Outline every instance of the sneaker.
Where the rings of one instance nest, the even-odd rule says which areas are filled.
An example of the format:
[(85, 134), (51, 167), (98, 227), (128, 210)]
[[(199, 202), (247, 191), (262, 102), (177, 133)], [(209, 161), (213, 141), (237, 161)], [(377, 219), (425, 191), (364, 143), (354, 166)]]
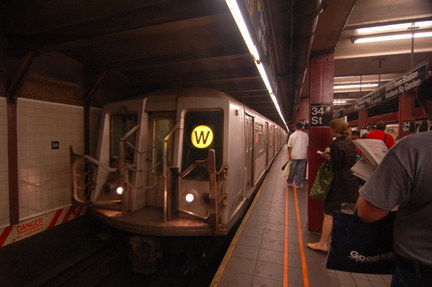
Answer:
[(295, 185), (292, 183), (288, 183), (288, 186), (293, 187)]
[(296, 185), (296, 188), (300, 188), (304, 185), (301, 184), (300, 185)]

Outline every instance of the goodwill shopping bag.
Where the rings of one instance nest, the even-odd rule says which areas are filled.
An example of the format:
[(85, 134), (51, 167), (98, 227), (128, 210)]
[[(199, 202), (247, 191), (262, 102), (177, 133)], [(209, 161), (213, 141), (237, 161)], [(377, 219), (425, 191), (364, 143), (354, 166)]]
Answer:
[(283, 168), (283, 175), (286, 179), (287, 177), (288, 179), (290, 172), (291, 161), (289, 161), (283, 166), (282, 170)]
[(311, 188), (310, 195), (313, 198), (320, 201), (325, 201), (329, 191), (335, 172), (332, 170), (330, 166), (324, 163), (320, 167), (316, 176), (313, 184)]
[(392, 274), (396, 268), (395, 259), (395, 254), (393, 250), (393, 223), (397, 212), (391, 212), (385, 217), (377, 222), (369, 223), (364, 222), (358, 217), (357, 211), (353, 214), (349, 214), (338, 212), (333, 212), (333, 225), (331, 245), (326, 265), (328, 269), (332, 269), (360, 273), (383, 274)]

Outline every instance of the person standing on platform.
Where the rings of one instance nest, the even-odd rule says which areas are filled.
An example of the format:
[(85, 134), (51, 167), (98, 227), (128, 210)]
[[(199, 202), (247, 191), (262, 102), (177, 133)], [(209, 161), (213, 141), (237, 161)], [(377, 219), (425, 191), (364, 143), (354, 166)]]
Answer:
[(356, 130), (352, 130), (351, 133), (351, 139), (353, 140), (360, 139), (360, 132)]
[[(357, 204), (358, 208), (358, 215), (363, 221), (372, 222), (382, 219), (393, 209), (398, 205), (398, 211), (394, 223), (394, 238), (393, 245), (396, 255), (396, 269), (393, 275), (391, 286), (396, 287), (417, 286), (432, 286), (432, 178), (431, 174), (432, 166), (432, 154), (430, 146), (432, 142), (432, 132), (425, 132), (411, 135), (403, 138), (387, 153), (370, 178), (361, 190)], [(422, 81), (417, 90), (417, 98), (422, 106), (427, 117), (432, 121), (432, 74)]]
[(326, 153), (321, 154), (331, 166), (335, 173), (329, 192), (324, 204), (324, 217), (320, 241), (315, 243), (307, 243), (307, 247), (315, 251), (328, 252), (330, 241), (333, 224), (333, 211), (341, 211), (342, 203), (351, 203), (355, 204), (358, 198), (359, 183), (359, 179), (352, 173), (351, 168), (356, 162), (357, 150), (350, 137), (350, 132), (345, 121), (338, 119), (330, 121), (330, 136), (334, 139), (330, 147), (330, 156)]
[(420, 126), (419, 131), (420, 132), (430, 131), (429, 130), (428, 124), (427, 120), (423, 120)]
[(293, 186), (293, 181), (295, 180), (296, 187), (298, 188), (302, 187), (302, 184), (304, 176), (305, 168), (307, 161), (307, 151), (309, 143), (309, 138), (308, 134), (301, 130), (304, 128), (302, 123), (298, 122), (296, 125), (296, 131), (289, 137), (288, 144), (288, 160), (291, 161), (290, 172), (287, 182), (289, 186)]
[(367, 126), (367, 132), (363, 133), (361, 137), (363, 139), (365, 139), (368, 134), (373, 132), (377, 130), (376, 129), (375, 125), (371, 124)]
[(398, 128), (394, 128), (391, 132), (392, 133), (390, 133), (393, 138), (395, 142), (396, 143), (398, 139), (399, 132)]
[[(356, 130), (352, 130), (351, 133), (351, 137), (352, 141), (359, 139), (361, 139), (360, 134), (360, 132)], [(357, 160), (359, 160), (359, 157), (363, 156), (363, 154), (359, 148), (357, 146), (357, 153), (358, 155)]]
[(384, 132), (384, 131), (386, 127), (386, 123), (383, 121), (379, 121), (378, 123), (377, 121), (376, 128), (377, 130), (371, 133), (369, 133), (366, 135), (366, 139), (374, 139), (383, 140), (388, 149), (389, 149), (394, 146), (395, 142), (392, 136)]

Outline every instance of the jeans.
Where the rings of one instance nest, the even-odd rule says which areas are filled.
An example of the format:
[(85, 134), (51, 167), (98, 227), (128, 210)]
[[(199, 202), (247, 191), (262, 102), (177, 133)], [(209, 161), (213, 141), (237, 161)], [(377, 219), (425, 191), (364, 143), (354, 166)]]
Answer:
[(301, 185), (303, 181), (305, 168), (307, 161), (307, 159), (291, 159), (290, 173), (287, 181), (290, 185), (292, 183), (295, 178), (296, 185), (299, 186)]
[(392, 278), (391, 287), (428, 287), (432, 286), (432, 278), (428, 278), (422, 277), (413, 273), (409, 272), (401, 267), (397, 267), (394, 273)]

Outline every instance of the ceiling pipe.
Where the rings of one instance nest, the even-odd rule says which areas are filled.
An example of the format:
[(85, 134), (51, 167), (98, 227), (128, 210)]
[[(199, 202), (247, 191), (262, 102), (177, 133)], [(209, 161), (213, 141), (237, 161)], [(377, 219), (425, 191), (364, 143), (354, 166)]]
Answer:
[(313, 38), (317, 25), (319, 13), (324, 9), (323, 0), (306, 0), (298, 1), (292, 0), (290, 1), (271, 1), (266, 2), (269, 8), (268, 15), (273, 20), (269, 22), (271, 33), (270, 41), (272, 42), (274, 62), (278, 84), (278, 89), (275, 94), (280, 105), (285, 120), (288, 124), (295, 119), (297, 109), (309, 61), (310, 52), (311, 53)]
[(319, 16), (322, 11), (326, 9), (326, 1), (320, 0), (304, 0), (295, 2), (292, 12), (293, 25), (290, 40), (290, 45), (292, 45), (290, 56), (290, 63), (291, 65), (289, 82), (290, 86), (288, 95), (290, 96), (290, 103), (288, 109), (288, 114), (292, 117), (288, 120), (291, 122), (295, 119), (299, 105), (301, 94), (307, 71), (314, 37), (316, 30)]
[(267, 16), (272, 21), (269, 21), (270, 35), (271, 35), (269, 39), (271, 42), (273, 62), (278, 83), (275, 94), (285, 120), (288, 124), (288, 117), (284, 107), (289, 106), (289, 96), (290, 98), (288, 83), (290, 69), (289, 64), (289, 46), (290, 42), (286, 40), (290, 37), (291, 18), (289, 17), (292, 13), (291, 8), (293, 2), (287, 1), (266, 1), (265, 3), (268, 7)]

